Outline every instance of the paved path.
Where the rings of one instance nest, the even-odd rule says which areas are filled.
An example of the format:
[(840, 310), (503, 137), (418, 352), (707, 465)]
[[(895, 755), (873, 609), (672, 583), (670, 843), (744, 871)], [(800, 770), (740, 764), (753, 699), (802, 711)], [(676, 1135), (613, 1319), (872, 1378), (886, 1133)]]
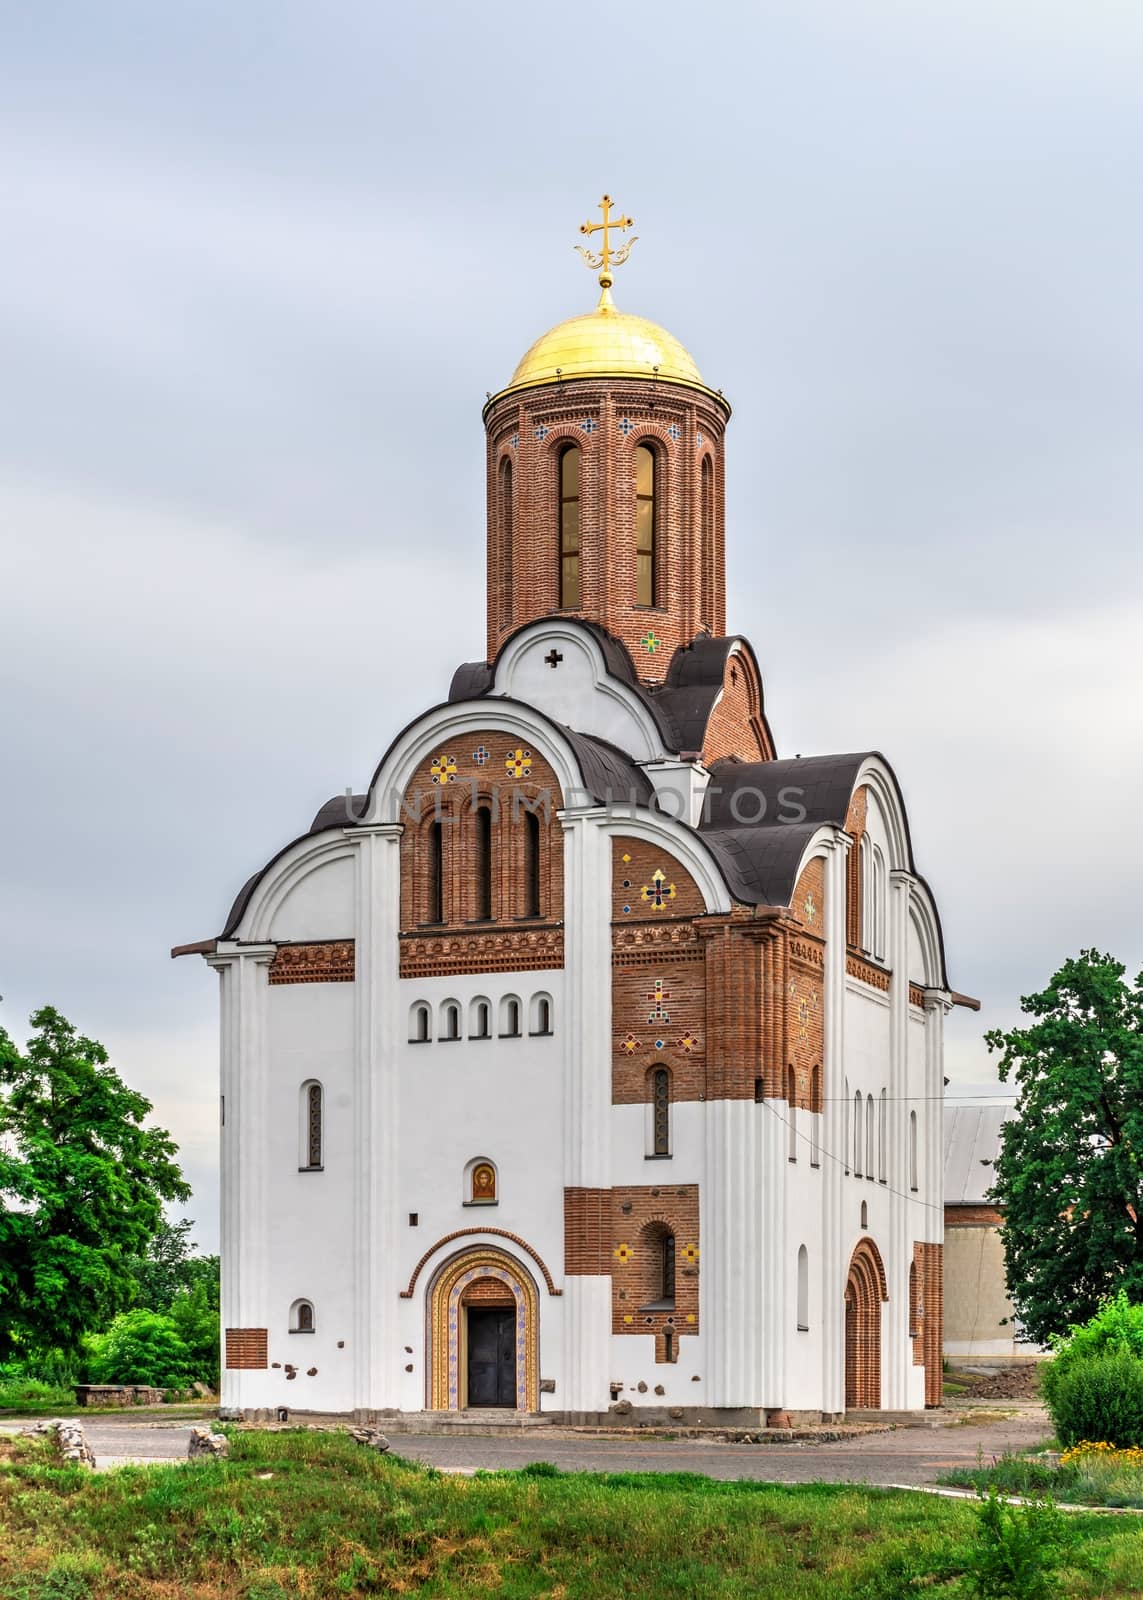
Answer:
[[(948, 1467), (973, 1465), (978, 1458), (1034, 1447), (1051, 1431), (1043, 1413), (1036, 1411), (990, 1423), (968, 1423), (944, 1427), (905, 1427), (828, 1444), (739, 1445), (697, 1439), (679, 1440), (598, 1437), (537, 1428), (524, 1433), (470, 1437), (391, 1434), (393, 1454), (457, 1472), (518, 1468), (533, 1461), (549, 1461), (565, 1470), (616, 1472), (694, 1472), (720, 1479), (746, 1478), (779, 1482), (831, 1481), (894, 1485), (931, 1485)], [(82, 1420), (100, 1469), (135, 1462), (185, 1460), (190, 1421), (93, 1416)], [(13, 1421), (2, 1424), (4, 1431), (18, 1431), (23, 1424)]]
[(783, 1482), (831, 1481), (894, 1485), (928, 1485), (951, 1466), (974, 1466), (980, 1451), (986, 1459), (1005, 1451), (1031, 1448), (1047, 1437), (1051, 1429), (1041, 1413), (981, 1425), (972, 1423), (938, 1428), (902, 1428), (829, 1444), (740, 1445), (699, 1440), (619, 1439), (549, 1434), (540, 1428), (522, 1436), (467, 1437), (391, 1436), (393, 1453), (453, 1471), (520, 1467), (542, 1459), (567, 1470), (622, 1472), (695, 1472), (719, 1479), (745, 1478)]

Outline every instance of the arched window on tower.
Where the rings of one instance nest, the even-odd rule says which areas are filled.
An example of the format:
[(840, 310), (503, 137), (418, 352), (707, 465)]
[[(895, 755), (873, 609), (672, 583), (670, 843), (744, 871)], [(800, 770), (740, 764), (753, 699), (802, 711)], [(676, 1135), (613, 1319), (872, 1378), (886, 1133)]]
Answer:
[(715, 578), (714, 521), (714, 483), (713, 464), (709, 455), (703, 458), (701, 469), (700, 498), (701, 529), (700, 534), (700, 623), (713, 632), (715, 627), (714, 606)]
[(578, 609), (581, 603), (580, 562), (580, 449), (570, 444), (561, 452), (558, 463), (559, 487), (559, 547), (560, 559), (559, 604), (561, 609)]
[(635, 452), (636, 476), (636, 535), (637, 569), (636, 603), (645, 606), (657, 605), (656, 560), (657, 513), (656, 494), (656, 454), (648, 445), (640, 445)]
[(477, 806), (475, 814), (475, 919), (481, 921), (491, 920), (493, 915), (492, 898), (492, 808), (485, 802)]
[(524, 851), (523, 916), (536, 919), (541, 915), (540, 892), (540, 818), (534, 811), (526, 811), (524, 817)]
[(429, 824), (427, 842), (425, 921), (429, 923), (442, 923), (444, 918), (443, 823), (438, 817)]
[(645, 1281), (652, 1297), (649, 1306), (659, 1309), (673, 1309), (676, 1297), (676, 1242), (674, 1232), (664, 1223), (654, 1222), (643, 1228), (640, 1241), (641, 1253), (645, 1252), (646, 1270)]
[(513, 577), (513, 473), (511, 461), (506, 458), (501, 463), (499, 471), (498, 517), (499, 561), (499, 621), (502, 628), (510, 627), (512, 621)]

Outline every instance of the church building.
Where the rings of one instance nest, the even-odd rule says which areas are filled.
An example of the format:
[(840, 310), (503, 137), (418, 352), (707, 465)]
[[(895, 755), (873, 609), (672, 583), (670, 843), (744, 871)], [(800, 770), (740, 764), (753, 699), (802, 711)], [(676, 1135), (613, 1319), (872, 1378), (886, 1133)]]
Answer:
[(226, 1414), (462, 1412), (497, 1407), (573, 1420), (714, 1421), (759, 1426), (874, 1409), (915, 1410), (941, 1403), (943, 1024), (952, 1003), (936, 906), (917, 866), (898, 779), (879, 752), (780, 757), (771, 735), (755, 651), (726, 625), (724, 513), (730, 407), (675, 336), (612, 303), (612, 274), (631, 248), (606, 196), (601, 223), (584, 224), (603, 292), (597, 306), (539, 337), (486, 407), (487, 611), (485, 659), (458, 666), (446, 697), (396, 734), (362, 794), (333, 800), (243, 886), (218, 937), (174, 952), (202, 954), (221, 980), (223, 1406)]

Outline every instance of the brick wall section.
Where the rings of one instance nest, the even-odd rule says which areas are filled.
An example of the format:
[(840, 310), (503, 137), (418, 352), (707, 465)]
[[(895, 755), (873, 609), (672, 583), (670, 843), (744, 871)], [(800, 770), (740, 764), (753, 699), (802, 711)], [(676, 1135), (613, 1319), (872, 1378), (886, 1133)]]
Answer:
[[(563, 835), (556, 813), (563, 799), (554, 771), (539, 751), (501, 733), (489, 730), (446, 739), (419, 764), (406, 790), (402, 815), (405, 825), (401, 841), (401, 976), (559, 967), (563, 962)], [(483, 801), (492, 805), (492, 920), (477, 922), (476, 822), (473, 810)], [(530, 806), (540, 819), (540, 919), (525, 918), (525, 815)], [(443, 830), (443, 924), (429, 924), (429, 827), (439, 817)]]
[(226, 1328), (225, 1333), (225, 1365), (228, 1370), (259, 1370), (268, 1368), (268, 1330), (264, 1328)]
[(511, 1287), (502, 1280), (490, 1277), (477, 1279), (464, 1290), (461, 1297), (462, 1303), (466, 1305), (476, 1304), (493, 1305), (514, 1305), (515, 1301)]
[(872, 1240), (867, 1238), (860, 1241), (852, 1256), (845, 1294), (845, 1402), (847, 1409), (879, 1408), (881, 1404), (881, 1370), (880, 1357), (882, 1304), (887, 1296), (885, 1273), (880, 1254)]
[(743, 652), (730, 657), (725, 667), (722, 694), (708, 722), (702, 754), (706, 766), (733, 755), (747, 761), (774, 759), (775, 752), (766, 734), (762, 711), (762, 685), (754, 664)]
[[(488, 660), (515, 626), (559, 610), (558, 457), (569, 442), (580, 449), (581, 606), (572, 614), (600, 623), (627, 644), (642, 678), (660, 682), (674, 648), (689, 641), (705, 626), (716, 636), (725, 632), (725, 563), (724, 406), (701, 391), (642, 379), (579, 379), (505, 395), (486, 408), (488, 528)], [(657, 451), (657, 605), (649, 609), (636, 606), (635, 495), (635, 449), (645, 442)], [(714, 615), (702, 617), (700, 471), (704, 455), (712, 459), (714, 475)], [(512, 462), (513, 500), (510, 616), (502, 612), (499, 491), (501, 461)], [(651, 651), (642, 642), (650, 629), (659, 642)]]
[(851, 834), (854, 840), (847, 859), (847, 891), (846, 910), (847, 944), (854, 949), (860, 949), (862, 938), (862, 905), (861, 842), (866, 829), (868, 797), (866, 786), (861, 786), (853, 793), (846, 817), (845, 831)]
[(611, 1272), (611, 1190), (599, 1188), (572, 1187), (564, 1189), (564, 1269), (566, 1275), (606, 1276)]
[(944, 1215), (945, 1227), (991, 1227), (998, 1228), (1003, 1226), (1003, 1212), (997, 1207), (990, 1205), (976, 1205), (957, 1204), (945, 1206)]
[(943, 1400), (943, 1246), (938, 1243), (927, 1243), (919, 1246), (921, 1257), (923, 1292), (921, 1327), (925, 1373), (925, 1407), (939, 1407)]
[[(676, 1351), (679, 1336), (699, 1332), (699, 1193), (697, 1185), (616, 1187), (612, 1192), (612, 1300), (613, 1334), (655, 1334), (657, 1362), (666, 1360), (664, 1330), (674, 1329)], [(675, 1237), (675, 1304), (649, 1310), (661, 1298), (661, 1230), (668, 1229)]]
[(271, 985), (322, 982), (353, 982), (355, 977), (355, 941), (343, 940), (279, 945), (269, 968), (268, 980)]

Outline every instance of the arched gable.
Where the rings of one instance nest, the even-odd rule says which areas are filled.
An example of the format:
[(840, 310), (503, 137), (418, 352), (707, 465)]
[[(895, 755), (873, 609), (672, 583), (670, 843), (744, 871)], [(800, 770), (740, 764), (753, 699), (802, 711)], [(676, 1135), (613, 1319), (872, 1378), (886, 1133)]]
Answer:
[(730, 757), (748, 761), (773, 760), (775, 752), (763, 709), (763, 688), (760, 674), (752, 651), (740, 640), (735, 640), (725, 662), (722, 686), (707, 723), (702, 749), (703, 760), (706, 765)]

